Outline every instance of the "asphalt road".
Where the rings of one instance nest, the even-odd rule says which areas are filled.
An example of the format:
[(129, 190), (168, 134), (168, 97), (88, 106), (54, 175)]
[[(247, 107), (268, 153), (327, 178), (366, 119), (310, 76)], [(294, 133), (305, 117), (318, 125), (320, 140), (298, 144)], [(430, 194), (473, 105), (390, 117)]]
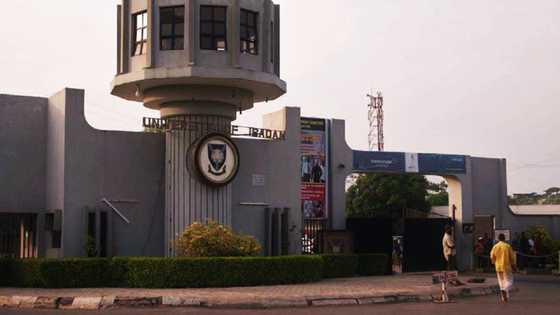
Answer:
[(117, 309), (97, 311), (60, 311), (0, 309), (0, 314), (10, 314), (19, 315), (23, 314), (40, 315), (62, 314), (66, 315), (85, 314), (138, 315), (166, 314), (237, 315), (279, 315), (284, 314), (309, 315), (314, 314), (327, 315), (342, 314), (347, 315), (370, 314), (483, 314), (509, 315), (516, 314), (536, 314), (541, 315), (552, 314), (556, 315), (560, 314), (560, 278), (542, 277), (518, 277), (516, 285), (520, 288), (520, 292), (513, 294), (511, 303), (505, 304), (499, 304), (497, 296), (491, 296), (467, 299), (463, 299), (451, 304), (418, 303), (385, 305), (338, 307), (323, 307), (288, 309), (258, 310), (227, 310), (196, 308), (171, 309), (167, 308), (157, 309)]

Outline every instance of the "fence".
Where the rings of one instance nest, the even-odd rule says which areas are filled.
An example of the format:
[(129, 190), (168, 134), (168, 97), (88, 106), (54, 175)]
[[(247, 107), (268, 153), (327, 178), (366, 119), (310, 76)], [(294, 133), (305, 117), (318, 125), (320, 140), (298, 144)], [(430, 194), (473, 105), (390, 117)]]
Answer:
[(304, 219), (304, 233), (302, 239), (302, 252), (305, 254), (321, 254), (323, 250), (323, 241), (322, 236), (323, 232), (328, 229), (328, 219)]

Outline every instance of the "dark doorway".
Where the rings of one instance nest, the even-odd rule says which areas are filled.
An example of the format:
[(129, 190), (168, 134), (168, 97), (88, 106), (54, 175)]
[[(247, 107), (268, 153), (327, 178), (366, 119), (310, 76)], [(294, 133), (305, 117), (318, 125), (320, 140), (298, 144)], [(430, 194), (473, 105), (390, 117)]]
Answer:
[(442, 248), (442, 241), (445, 225), (452, 224), (452, 220), (443, 218), (441, 219), (406, 219), (404, 227), (404, 272), (418, 272), (427, 271), (444, 270), (446, 266)]
[(388, 258), (387, 272), (389, 275), (392, 271), (391, 261), (393, 244), (392, 231), (392, 220), (383, 218), (349, 218), (347, 221), (347, 230), (353, 233), (354, 250), (356, 254), (365, 253), (381, 253), (386, 254)]

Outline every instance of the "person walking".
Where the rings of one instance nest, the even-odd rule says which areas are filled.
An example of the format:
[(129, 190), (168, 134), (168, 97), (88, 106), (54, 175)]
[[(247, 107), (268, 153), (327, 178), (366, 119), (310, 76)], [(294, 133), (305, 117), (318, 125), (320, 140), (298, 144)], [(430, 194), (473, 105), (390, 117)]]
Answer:
[(505, 235), (500, 233), (498, 238), (499, 242), (493, 247), (490, 254), (491, 260), (495, 267), (501, 294), (501, 300), (504, 302), (508, 302), (510, 297), (509, 294), (513, 286), (514, 281), (513, 272), (517, 271), (516, 260), (516, 256), (511, 246), (505, 242)]
[(450, 225), (446, 225), (444, 229), (445, 231), (442, 241), (443, 251), (444, 256), (447, 262), (447, 271), (455, 270), (456, 268), (455, 258), (456, 254), (455, 244), (454, 240), (452, 227)]

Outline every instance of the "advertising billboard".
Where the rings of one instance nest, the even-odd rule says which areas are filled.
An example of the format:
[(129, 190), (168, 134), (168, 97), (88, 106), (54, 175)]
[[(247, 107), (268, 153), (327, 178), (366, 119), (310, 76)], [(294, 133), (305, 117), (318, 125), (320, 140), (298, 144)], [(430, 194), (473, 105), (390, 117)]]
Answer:
[(322, 119), (308, 118), (301, 118), (301, 190), (302, 210), (305, 219), (322, 219), (327, 217), (326, 202), (326, 185), (328, 176), (327, 163), (327, 135), (326, 120)]

